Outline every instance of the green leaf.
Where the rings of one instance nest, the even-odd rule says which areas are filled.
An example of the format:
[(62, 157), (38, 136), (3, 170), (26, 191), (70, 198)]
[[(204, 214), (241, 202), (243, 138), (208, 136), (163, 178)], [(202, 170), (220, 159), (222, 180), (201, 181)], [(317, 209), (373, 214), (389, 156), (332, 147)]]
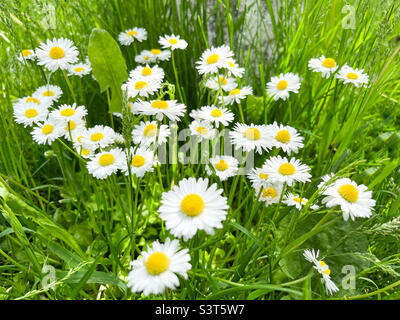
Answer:
[(248, 117), (251, 122), (258, 123), (262, 123), (264, 120), (263, 114), (264, 112), (264, 97), (257, 97), (253, 95), (248, 95), (247, 97), (245, 110)]
[(89, 39), (88, 54), (89, 60), (91, 64), (93, 74), (100, 86), (101, 93), (109, 89), (111, 90), (111, 100), (109, 106), (109, 112), (121, 112), (122, 108), (122, 92), (121, 87), (123, 83), (128, 77), (126, 64), (118, 44), (106, 30), (100, 29), (93, 29)]

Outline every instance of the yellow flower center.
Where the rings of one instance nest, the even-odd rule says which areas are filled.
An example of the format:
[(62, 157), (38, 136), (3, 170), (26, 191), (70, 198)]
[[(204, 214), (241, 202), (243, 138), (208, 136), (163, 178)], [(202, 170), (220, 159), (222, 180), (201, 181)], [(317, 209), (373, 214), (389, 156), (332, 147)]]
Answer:
[(229, 95), (235, 95), (240, 94), (240, 89), (236, 88), (237, 89), (233, 89), (233, 90), (229, 92)]
[(26, 100), (27, 103), (32, 102), (37, 103), (35, 104), (40, 104), (40, 101), (36, 98), (32, 97), (28, 97)]
[(22, 50), (22, 56), (24, 57), (28, 57), (26, 56), (32, 55), (32, 51), (27, 49), (26, 50)]
[(220, 76), (219, 78), (219, 82), (223, 85), (225, 85), (229, 82), (228, 81), (224, 76)]
[(151, 124), (150, 124), (146, 126), (144, 130), (144, 135), (147, 137), (154, 137), (157, 133), (157, 127), (155, 125)]
[(300, 204), (302, 204), (303, 200), (302, 198), (294, 197), (293, 200), (294, 201)]
[(50, 134), (53, 130), (54, 129), (53, 125), (48, 124), (42, 127), (42, 132), (45, 136), (46, 135)]
[(285, 80), (282, 80), (278, 82), (277, 87), (279, 90), (283, 90), (287, 88), (288, 84), (289, 83)]
[(200, 126), (196, 128), (196, 131), (201, 134), (207, 134), (208, 131), (207, 128)]
[(146, 61), (150, 59), (150, 57), (149, 56), (145, 56), (142, 58)]
[(140, 90), (144, 88), (144, 87), (148, 87), (148, 86), (147, 82), (143, 81), (137, 81), (135, 84), (135, 88), (136, 90)]
[(327, 266), (327, 269), (323, 271), (322, 272), (327, 275), (329, 276), (331, 272), (331, 271), (325, 262), (321, 260), (320, 263), (321, 268), (324, 268), (322, 267)]
[(36, 109), (30, 108), (31, 109), (27, 109), (25, 112), (25, 116), (28, 118), (32, 118), (38, 115), (38, 113)]
[(141, 72), (143, 76), (147, 76), (152, 74), (152, 69), (149, 67), (145, 67), (141, 70), (143, 71)]
[(108, 153), (100, 156), (98, 161), (101, 166), (108, 166), (114, 163), (115, 162), (115, 158), (112, 154)]
[(154, 101), (153, 101), (151, 105), (153, 108), (160, 109), (168, 109), (168, 103), (166, 101), (162, 100), (156, 100)]
[(82, 136), (78, 136), (77, 139), (78, 142), (81, 142), (81, 139), (84, 137)]
[(210, 56), (209, 56), (206, 61), (207, 61), (207, 64), (213, 64), (217, 62), (218, 62), (219, 58), (219, 55), (218, 54), (214, 54)]
[(90, 154), (90, 150), (89, 149), (86, 149), (82, 150), (81, 154), (82, 152), (82, 155), (87, 156)]
[(234, 63), (228, 61), (229, 66), (233, 68), (237, 67), (236, 66)]
[(63, 116), (67, 117), (71, 116), (75, 114), (75, 110), (72, 108), (67, 108), (62, 110), (61, 110), (60, 114)]
[(211, 116), (216, 117), (221, 117), (222, 115), (222, 111), (219, 109), (215, 109), (211, 111)]
[(135, 155), (132, 159), (132, 165), (135, 167), (139, 167), (143, 166), (145, 162), (145, 158), (144, 157), (139, 155)]
[(166, 254), (162, 252), (155, 252), (149, 256), (146, 262), (145, 261), (145, 266), (148, 273), (152, 275), (158, 275), (166, 271), (168, 268), (170, 261), (170, 260)]
[(150, 51), (153, 55), (157, 55), (161, 54), (161, 50), (159, 49), (153, 49)]
[(54, 96), (54, 92), (50, 90), (43, 92), (43, 96)]
[(55, 46), (50, 49), (49, 56), (53, 59), (60, 59), (64, 57), (65, 55), (65, 53), (63, 49), (59, 47)]
[(96, 142), (102, 140), (104, 137), (105, 136), (101, 133), (94, 133), (96, 134), (92, 134), (90, 140)]
[(226, 161), (221, 159), (218, 163), (215, 164), (216, 169), (219, 171), (223, 171), (227, 170), (229, 166), (227, 162)]
[(260, 173), (259, 176), (261, 179), (268, 180), (268, 174), (262, 173)]
[(279, 172), (283, 175), (293, 175), (295, 172), (296, 171), (294, 166), (292, 164), (288, 163), (283, 163), (279, 168)]
[(358, 74), (351, 72), (347, 74), (347, 78), (353, 80), (357, 80), (359, 76), (358, 75)]
[(330, 58), (326, 58), (322, 63), (322, 67), (323, 65), (324, 67), (332, 69), (333, 68), (336, 66), (336, 63), (334, 59)]
[(277, 140), (283, 143), (287, 143), (290, 142), (291, 137), (289, 132), (286, 130), (281, 130), (277, 133), (276, 137), (276, 141)]
[(203, 210), (205, 205), (203, 199), (197, 194), (192, 193), (185, 196), (181, 202), (181, 208), (182, 212), (188, 216), (193, 217), (197, 216), (202, 213)]
[(76, 127), (76, 123), (74, 121), (70, 120), (70, 122), (69, 120), (65, 129), (65, 130), (69, 131), (67, 130), (74, 130)]
[(268, 185), (268, 189), (263, 188), (262, 193), (262, 197), (265, 198), (269, 196), (269, 197), (274, 198), (276, 197), (278, 193), (277, 193), (276, 189), (272, 188), (269, 186)]
[(83, 67), (78, 67), (74, 68), (75, 72), (81, 72), (85, 70)]
[(176, 39), (171, 38), (170, 40), (169, 38), (169, 43), (173, 45), (177, 44), (178, 42), (178, 40)]
[(133, 30), (132, 30), (128, 32), (127, 33), (128, 38), (129, 37), (134, 36), (138, 36), (138, 35), (137, 31)]
[(256, 128), (248, 128), (244, 133), (244, 135), (247, 139), (252, 140), (259, 140), (261, 138), (261, 134), (259, 130)]
[(350, 184), (347, 184), (340, 186), (338, 189), (339, 194), (347, 201), (352, 203), (357, 202), (359, 194), (357, 188)]

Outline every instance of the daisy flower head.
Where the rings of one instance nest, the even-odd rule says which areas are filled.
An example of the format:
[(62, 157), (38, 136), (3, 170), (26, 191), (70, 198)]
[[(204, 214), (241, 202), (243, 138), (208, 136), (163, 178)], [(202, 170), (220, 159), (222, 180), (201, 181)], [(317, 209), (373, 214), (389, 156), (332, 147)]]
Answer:
[(39, 105), (31, 100), (31, 102), (17, 103), (14, 107), (14, 111), (13, 115), (16, 123), (23, 124), (24, 127), (31, 126), (35, 123), (46, 120), (48, 114), (48, 110), (47, 106)]
[(137, 77), (139, 78), (132, 78), (128, 79), (128, 81), (122, 85), (122, 91), (127, 91), (127, 94), (129, 98), (134, 98), (139, 95), (140, 97), (144, 97), (146, 98), (158, 91), (161, 87), (161, 82), (157, 81), (154, 79), (150, 78), (150, 79), (142, 77)]
[(273, 144), (276, 148), (280, 148), (289, 155), (293, 152), (293, 153), (297, 153), (299, 148), (303, 148), (304, 144), (303, 143), (303, 137), (299, 135), (296, 129), (292, 127), (280, 124), (278, 125), (275, 121), (272, 125), (268, 125), (272, 138)]
[(226, 68), (228, 71), (228, 75), (241, 78), (243, 75), (245, 71), (245, 69), (238, 66), (238, 65), (234, 59), (228, 59)]
[(124, 169), (126, 165), (126, 156), (122, 149), (118, 148), (115, 148), (108, 151), (101, 152), (96, 154), (88, 161), (86, 165), (89, 173), (94, 177), (98, 179), (104, 179), (120, 170)]
[(196, 67), (199, 73), (206, 75), (212, 73), (218, 73), (219, 69), (226, 68), (228, 64), (227, 63), (228, 59), (229, 59), (233, 56), (233, 52), (231, 50), (228, 46), (223, 45), (217, 48), (213, 47), (205, 50), (201, 56), (199, 61), (196, 62), (197, 66)]
[(281, 184), (271, 184), (267, 186), (264, 186), (266, 187), (260, 185), (256, 190), (256, 196), (260, 195), (258, 199), (258, 201), (264, 202), (266, 207), (267, 207), (272, 204), (277, 203), (278, 203), (281, 197), (283, 189), (283, 185)]
[(63, 104), (56, 109), (52, 111), (51, 110), (50, 116), (55, 118), (57, 120), (65, 124), (69, 121), (71, 120), (75, 122), (79, 122), (78, 121), (83, 119), (87, 114), (87, 109), (83, 106), (77, 106), (75, 102), (71, 105)]
[(171, 51), (167, 50), (163, 50), (156, 48), (150, 50), (150, 53), (153, 58), (155, 62), (160, 61), (167, 61), (170, 59), (171, 55)]
[(217, 189), (217, 184), (215, 183), (208, 187), (208, 179), (185, 178), (180, 181), (178, 185), (175, 185), (171, 191), (162, 193), (161, 205), (158, 211), (162, 220), (166, 222), (166, 228), (176, 237), (183, 237), (184, 241), (188, 240), (194, 236), (198, 230), (204, 230), (207, 234), (214, 235), (214, 228), (222, 228), (222, 223), (226, 218), (228, 206), (227, 202), (227, 198), (221, 195), (223, 191), (222, 189)]
[[(222, 182), (226, 180), (230, 177), (237, 175), (238, 171), (238, 160), (231, 156), (217, 156), (215, 157), (210, 159), (210, 164), (206, 165), (206, 170), (208, 175), (212, 175), (215, 170), (215, 173), (219, 178)], [(214, 171), (212, 170), (210, 166), (214, 167)]]
[(92, 158), (95, 154), (95, 152), (96, 148), (92, 146), (83, 146), (83, 145), (77, 149), (76, 150), (80, 155), (82, 157), (86, 159), (88, 159)]
[(87, 129), (87, 131), (86, 135), (82, 137), (81, 142), (84, 144), (91, 145), (89, 146), (104, 148), (114, 143), (115, 134), (114, 130), (110, 127), (101, 125), (95, 125), (94, 127)]
[(330, 278), (331, 271), (328, 265), (323, 261), (318, 259), (319, 254), (319, 250), (318, 249), (316, 254), (314, 250), (315, 249), (306, 249), (303, 253), (304, 258), (308, 261), (314, 264), (314, 269), (315, 269), (320, 273), (322, 277), (322, 281), (325, 285), (326, 291), (326, 293), (331, 295), (336, 292), (340, 290)]
[(123, 45), (128, 46), (134, 42), (135, 40), (139, 42), (141, 42), (147, 39), (147, 32), (144, 28), (140, 28), (134, 27), (134, 28), (126, 30), (125, 31), (120, 33), (118, 37), (119, 42)]
[(264, 149), (267, 151), (271, 148), (270, 136), (267, 127), (264, 125), (253, 125), (255, 124), (248, 125), (238, 123), (232, 131), (229, 132), (231, 139), (232, 144), (235, 146), (235, 149), (243, 148), (243, 151), (247, 152), (249, 151), (256, 150), (260, 155)]
[[(292, 193), (288, 193), (283, 200), (283, 204), (284, 203), (289, 206), (294, 206), (299, 210), (301, 210), (305, 204), (306, 205), (308, 203), (308, 199), (306, 198), (302, 198), (298, 195), (296, 195)], [(320, 207), (317, 205), (313, 205), (309, 207), (313, 210), (316, 210)]]
[(157, 145), (162, 145), (167, 141), (167, 137), (170, 136), (171, 132), (168, 125), (162, 125), (158, 128), (157, 121), (148, 121), (144, 122), (142, 121), (137, 125), (135, 125), (132, 131), (132, 139), (135, 144), (140, 144), (141, 146), (148, 147), (153, 144), (157, 143)]
[(166, 288), (170, 289), (174, 289), (179, 286), (179, 280), (177, 274), (187, 279), (187, 271), (191, 269), (189, 250), (185, 249), (180, 250), (179, 241), (167, 239), (165, 244), (161, 244), (157, 241), (153, 242), (151, 249), (148, 245), (147, 251), (141, 251), (141, 257), (131, 262), (132, 269), (129, 273), (127, 278), (129, 286), (133, 292), (142, 292), (146, 297), (150, 294), (162, 294)]
[(324, 188), (324, 189), (332, 182), (335, 175), (335, 173), (330, 173), (321, 177), (321, 181), (322, 180), (318, 185), (317, 188), (319, 189)]
[(21, 62), (24, 63), (25, 63), (26, 60), (34, 60), (36, 57), (35, 53), (33, 49), (25, 49), (23, 50), (22, 50), (17, 59)]
[(221, 107), (217, 107), (213, 105), (209, 106), (202, 106), (198, 113), (199, 118), (203, 119), (203, 120), (214, 124), (217, 129), (221, 123), (224, 126), (228, 126), (230, 122), (234, 120), (234, 114), (226, 108)]
[(64, 138), (68, 140), (74, 139), (73, 138), (73, 136), (76, 136), (75, 132), (82, 132), (85, 128), (86, 123), (85, 123), (84, 119), (80, 118), (79, 120), (79, 118), (74, 120), (69, 120), (65, 123), (63, 122), (59, 123), (60, 127), (63, 128)]
[(275, 100), (281, 99), (286, 100), (289, 96), (290, 92), (298, 93), (301, 85), (300, 79), (298, 75), (290, 72), (282, 75), (282, 73), (278, 76), (272, 77), (271, 81), (267, 83), (267, 93)]
[(251, 87), (250, 86), (246, 86), (241, 88), (236, 88), (230, 91), (228, 95), (226, 96), (219, 96), (219, 98), (220, 102), (224, 101), (226, 105), (230, 105), (234, 103), (235, 102), (240, 104), (240, 100), (244, 99), (249, 95), (253, 93), (253, 91)]
[(349, 217), (354, 221), (355, 217), (368, 218), (372, 215), (372, 209), (375, 205), (375, 201), (372, 197), (372, 191), (367, 191), (368, 188), (364, 185), (358, 185), (353, 181), (348, 178), (341, 178), (330, 184), (322, 193), (322, 194), (326, 196), (321, 202), (326, 205), (327, 208), (331, 208), (339, 205), (343, 213), (344, 220), (347, 221)]
[(78, 56), (79, 52), (71, 40), (63, 38), (58, 39), (54, 38), (51, 40), (47, 39), (46, 43), (41, 43), (35, 52), (38, 60), (38, 65), (42, 65), (52, 72), (54, 72), (59, 69), (63, 70), (67, 70), (70, 64), (72, 64), (78, 61)]
[(343, 81), (344, 84), (351, 83), (355, 85), (357, 87), (359, 87), (363, 85), (367, 85), (369, 81), (369, 75), (363, 72), (365, 70), (361, 69), (354, 69), (347, 65), (344, 65), (339, 71), (336, 75), (336, 76), (339, 80)]
[(35, 93), (30, 96), (22, 97), (24, 98), (19, 98), (16, 103), (13, 104), (14, 109), (19, 108), (21, 108), (33, 102), (34, 103), (38, 106), (42, 107), (47, 109), (52, 106), (53, 102), (51, 98)]
[(74, 75), (78, 76), (82, 78), (85, 74), (86, 75), (90, 74), (92, 70), (91, 65), (90, 63), (85, 63), (79, 62), (81, 63), (74, 64), (69, 66), (68, 71), (69, 69), (69, 76)]
[(309, 69), (314, 72), (318, 72), (321, 73), (323, 78), (329, 78), (329, 76), (335, 72), (338, 68), (338, 66), (336, 62), (333, 58), (325, 58), (325, 56), (322, 56), (318, 58), (313, 58), (309, 60), (308, 65)]
[(209, 122), (203, 121), (193, 120), (189, 126), (190, 131), (192, 136), (194, 136), (197, 138), (197, 142), (200, 142), (204, 140), (210, 140), (214, 138), (216, 134), (216, 131)]
[(156, 61), (156, 59), (149, 50), (143, 50), (139, 55), (135, 56), (135, 62), (142, 64), (155, 63)]
[(137, 112), (141, 114), (147, 115), (156, 116), (157, 120), (162, 121), (165, 115), (170, 121), (179, 121), (186, 111), (186, 107), (183, 103), (179, 103), (175, 100), (157, 100), (145, 101), (139, 100), (134, 103), (134, 107)]
[(289, 161), (286, 157), (282, 158), (279, 154), (278, 156), (272, 157), (266, 160), (262, 168), (268, 175), (274, 183), (287, 183), (288, 186), (292, 186), (296, 181), (302, 182), (306, 182), (310, 181), (311, 175), (307, 172), (311, 169), (306, 165), (301, 163), (298, 159), (292, 158)]
[(237, 83), (235, 78), (217, 75), (210, 78), (206, 81), (205, 86), (210, 89), (213, 90), (217, 91), (221, 88), (223, 90), (227, 92), (229, 92), (237, 87)]
[(169, 49), (173, 51), (173, 50), (178, 49), (184, 49), (186, 48), (188, 44), (184, 39), (180, 39), (180, 37), (179, 35), (175, 36), (174, 34), (170, 35), (165, 35), (164, 37), (160, 36), (159, 43), (163, 49)]
[(133, 70), (130, 72), (129, 76), (132, 78), (136, 78), (151, 79), (161, 83), (163, 80), (165, 75), (163, 69), (155, 65), (151, 67), (147, 64), (145, 65), (147, 66), (138, 66)]
[(271, 178), (270, 180), (268, 174), (264, 172), (262, 168), (252, 168), (247, 174), (248, 179), (251, 181), (253, 188), (257, 190), (261, 187), (268, 189), (268, 187), (271, 183)]
[(40, 87), (35, 91), (33, 95), (43, 97), (49, 99), (53, 102), (57, 102), (58, 100), (61, 96), (63, 92), (62, 91), (60, 87), (55, 85), (52, 85), (48, 84), (50, 85), (45, 85)]
[[(148, 149), (144, 147), (140, 147), (135, 149), (133, 148), (130, 149), (130, 173), (135, 175), (138, 177), (143, 177), (146, 172), (153, 172), (153, 166), (155, 165), (154, 156), (154, 151)], [(127, 165), (124, 170), (125, 175), (129, 175), (129, 171)]]
[(189, 114), (189, 116), (195, 120), (199, 120), (199, 121), (203, 119), (201, 117), (200, 119), (199, 112), (200, 114), (200, 109), (193, 109)]
[(53, 141), (54, 141), (59, 138), (64, 134), (62, 127), (55, 120), (50, 118), (51, 119), (45, 120), (46, 121), (40, 123), (35, 127), (33, 129), (31, 133), (33, 139), (36, 143), (41, 144), (46, 144), (51, 145)]

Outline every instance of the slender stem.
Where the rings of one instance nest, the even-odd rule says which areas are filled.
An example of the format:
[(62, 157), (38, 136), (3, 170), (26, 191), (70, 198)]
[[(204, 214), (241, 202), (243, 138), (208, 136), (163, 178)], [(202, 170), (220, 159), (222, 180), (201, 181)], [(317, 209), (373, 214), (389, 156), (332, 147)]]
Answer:
[(71, 83), (67, 75), (65, 70), (62, 70), (62, 72), (68, 86), (72, 96), (75, 103), (77, 104), (77, 100)]
[(172, 63), (175, 77), (176, 85), (178, 92), (180, 100), (184, 103), (185, 102), (182, 95), (181, 89), (179, 83), (177, 72), (175, 64), (174, 53), (174, 51), (171, 52), (172, 59)]

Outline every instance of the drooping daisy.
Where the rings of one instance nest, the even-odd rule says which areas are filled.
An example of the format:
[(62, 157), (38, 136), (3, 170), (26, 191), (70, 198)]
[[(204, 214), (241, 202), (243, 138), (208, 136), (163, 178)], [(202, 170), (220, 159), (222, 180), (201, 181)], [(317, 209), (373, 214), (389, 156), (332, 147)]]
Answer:
[(278, 155), (266, 160), (262, 168), (268, 175), (274, 183), (287, 183), (288, 186), (291, 186), (297, 181), (305, 183), (304, 182), (310, 181), (311, 175), (307, 172), (311, 170), (307, 165), (303, 164), (298, 160), (294, 158), (292, 158), (289, 160)]
[(200, 109), (193, 109), (189, 114), (189, 116), (195, 120), (198, 120), (199, 121), (204, 119), (200, 118), (199, 113), (200, 113)]
[(226, 68), (228, 71), (228, 75), (233, 75), (233, 76), (241, 78), (243, 75), (245, 71), (245, 69), (238, 66), (238, 65), (234, 59), (228, 59)]
[(147, 66), (138, 66), (133, 70), (130, 72), (129, 76), (132, 78), (138, 78), (142, 77), (144, 79), (151, 79), (161, 83), (163, 80), (165, 75), (163, 69), (155, 65), (151, 67), (147, 64), (145, 65)]
[(226, 108), (218, 107), (212, 105), (210, 106), (203, 106), (198, 112), (198, 117), (204, 120), (214, 124), (216, 128), (219, 128), (220, 123), (224, 126), (228, 126), (230, 122), (234, 120), (234, 114)]
[(186, 48), (188, 44), (184, 39), (180, 39), (180, 37), (179, 35), (175, 36), (173, 33), (171, 36), (167, 35), (163, 36), (165, 37), (160, 36), (159, 43), (164, 49), (169, 49), (173, 51), (173, 50), (178, 49), (184, 49)]
[(115, 148), (108, 151), (101, 152), (95, 155), (88, 161), (86, 165), (89, 173), (94, 177), (98, 179), (104, 179), (120, 170), (124, 169), (126, 165), (126, 157), (124, 152), (119, 148)]
[(139, 55), (135, 56), (135, 61), (138, 63), (145, 64), (152, 63), (156, 62), (156, 59), (149, 50), (143, 50)]
[(314, 72), (318, 72), (322, 73), (322, 77), (325, 78), (329, 78), (329, 76), (335, 72), (338, 68), (338, 66), (336, 62), (333, 58), (325, 58), (325, 56), (322, 56), (318, 58), (313, 58), (309, 60), (308, 65), (309, 69), (313, 71)]
[(119, 34), (118, 39), (121, 44), (127, 46), (131, 44), (136, 40), (136, 41), (141, 42), (147, 39), (147, 32), (144, 28), (140, 28), (134, 27), (136, 28), (129, 29), (124, 31)]
[[(308, 200), (309, 199), (301, 197), (298, 195), (296, 195), (292, 193), (288, 193), (283, 200), (283, 204), (284, 203), (289, 206), (294, 206), (299, 210), (301, 210), (303, 206), (307, 204)], [(319, 206), (317, 205), (312, 205), (309, 207), (313, 210), (315, 210), (319, 208)]]
[(44, 97), (50, 99), (54, 102), (57, 102), (58, 100), (61, 96), (63, 92), (62, 91), (60, 87), (55, 85), (52, 85), (48, 84), (50, 85), (45, 85), (40, 87), (35, 91), (33, 95), (36, 95)]
[(40, 105), (32, 101), (27, 103), (20, 104), (14, 105), (14, 111), (13, 115), (16, 123), (23, 124), (24, 127), (31, 126), (35, 123), (46, 120), (48, 114), (48, 110), (46, 106)]
[(206, 81), (205, 86), (210, 89), (213, 90), (219, 90), (220, 88), (224, 91), (230, 92), (231, 91), (237, 87), (237, 83), (235, 79), (236, 78), (221, 76), (218, 75), (210, 78)]
[(141, 77), (137, 78), (130, 78), (126, 83), (122, 85), (122, 91), (126, 91), (127, 90), (128, 97), (131, 98), (135, 98), (138, 94), (140, 97), (144, 97), (146, 98), (153, 94), (161, 88), (161, 83), (153, 79), (143, 78), (144, 77)]
[(115, 143), (118, 144), (125, 144), (125, 141), (123, 135), (120, 133), (114, 132), (114, 138), (113, 138)]
[(74, 75), (81, 77), (82, 77), (91, 73), (92, 70), (91, 65), (90, 63), (83, 63), (81, 62), (76, 64), (70, 65), (69, 69), (69, 76)]
[(66, 124), (67, 122), (71, 120), (75, 122), (77, 122), (87, 115), (87, 109), (83, 106), (77, 106), (76, 103), (71, 104), (73, 105), (68, 105), (64, 104), (60, 106), (49, 114), (57, 120), (61, 121)]
[(226, 96), (219, 96), (219, 100), (222, 102), (223, 100), (226, 105), (230, 105), (234, 103), (235, 102), (240, 104), (240, 100), (244, 99), (249, 95), (253, 93), (252, 87), (246, 86), (241, 88), (236, 88), (230, 91), (228, 95)]
[(306, 249), (303, 254), (306, 260), (314, 264), (314, 268), (322, 275), (322, 281), (325, 285), (327, 295), (328, 294), (332, 294), (340, 290), (330, 278), (331, 271), (328, 265), (323, 261), (318, 259), (319, 254), (319, 250), (318, 249), (316, 254), (314, 250), (315, 249)]
[(200, 142), (204, 140), (210, 140), (214, 138), (216, 134), (216, 130), (212, 127), (210, 123), (205, 121), (200, 121), (194, 120), (189, 126), (190, 131), (192, 136), (193, 136), (197, 137), (197, 142)]
[(243, 148), (243, 151), (247, 152), (252, 150), (256, 150), (260, 155), (264, 149), (267, 151), (271, 148), (271, 143), (268, 132), (267, 127), (263, 125), (258, 125), (250, 124), (252, 125), (240, 124), (236, 124), (235, 128), (229, 132), (231, 139), (232, 143), (235, 147), (235, 149)]
[(208, 188), (208, 179), (201, 179), (190, 178), (181, 180), (178, 185), (175, 185), (171, 191), (162, 193), (161, 205), (158, 211), (160, 213), (159, 217), (166, 222), (166, 228), (176, 237), (182, 237), (185, 241), (193, 237), (198, 230), (203, 230), (207, 233), (213, 235), (214, 233), (214, 228), (222, 228), (222, 223), (226, 218), (228, 206), (226, 197), (221, 196), (223, 189), (217, 189), (216, 182)]
[(81, 139), (84, 144), (87, 144), (93, 146), (104, 148), (110, 145), (114, 142), (115, 133), (113, 129), (107, 126), (99, 125), (97, 125), (87, 130), (87, 135), (86, 135)]
[[(154, 151), (148, 149), (144, 147), (140, 147), (135, 150), (134, 148), (130, 148), (130, 172), (138, 177), (143, 177), (146, 172), (153, 172), (153, 167), (155, 164), (154, 155)], [(127, 165), (126, 165), (124, 169), (125, 175), (129, 175), (129, 171)]]
[(150, 294), (162, 294), (166, 288), (173, 289), (179, 286), (179, 280), (176, 274), (180, 275), (187, 280), (187, 271), (191, 269), (190, 257), (188, 249), (179, 250), (180, 248), (178, 240), (170, 240), (168, 237), (165, 244), (161, 244), (157, 241), (153, 242), (152, 249), (148, 246), (146, 251), (141, 251), (141, 257), (136, 260), (131, 262), (132, 269), (129, 273), (127, 278), (129, 286), (133, 292), (142, 292), (146, 297)]
[(228, 60), (233, 56), (233, 52), (231, 50), (228, 46), (224, 45), (216, 48), (214, 46), (210, 49), (206, 49), (201, 56), (199, 61), (196, 62), (197, 66), (196, 67), (199, 73), (206, 75), (212, 73), (217, 73), (219, 69), (226, 68), (228, 65)]
[(365, 73), (363, 73), (364, 69), (354, 69), (347, 65), (344, 65), (339, 71), (336, 75), (336, 79), (337, 78), (345, 83), (343, 84), (352, 83), (357, 87), (368, 84), (369, 80), (369, 75)]
[(71, 40), (63, 38), (58, 39), (54, 38), (52, 40), (48, 39), (45, 43), (41, 43), (35, 52), (38, 60), (38, 65), (43, 65), (49, 70), (54, 72), (59, 69), (65, 70), (68, 69), (69, 65), (74, 63), (78, 61), (78, 56), (79, 52)]
[(86, 159), (88, 159), (92, 158), (95, 154), (95, 147), (91, 146), (85, 146), (83, 145), (77, 149), (76, 150), (79, 155), (80, 153), (80, 156)]
[(260, 187), (267, 188), (271, 183), (271, 178), (270, 180), (268, 174), (264, 172), (262, 168), (253, 168), (248, 172), (247, 176), (248, 178), (251, 182), (254, 189), (259, 190)]
[(368, 188), (364, 185), (359, 185), (347, 178), (341, 178), (330, 184), (322, 193), (322, 194), (326, 196), (321, 202), (326, 205), (327, 208), (331, 208), (339, 205), (343, 213), (344, 220), (347, 221), (349, 217), (353, 220), (357, 217), (367, 218), (372, 215), (372, 209), (375, 205), (375, 201), (372, 197), (372, 191), (367, 191)]
[(33, 49), (26, 49), (22, 50), (17, 59), (21, 62), (23, 63), (27, 60), (34, 60), (36, 57), (35, 53)]
[(73, 120), (68, 120), (65, 124), (64, 122), (62, 123), (58, 122), (60, 127), (63, 128), (64, 138), (68, 140), (71, 140), (72, 137), (76, 135), (75, 132), (81, 132), (84, 128), (85, 130), (85, 121), (82, 119), (78, 119), (80, 118)]
[(278, 203), (281, 197), (283, 189), (283, 186), (280, 184), (271, 184), (265, 187), (260, 185), (256, 190), (256, 196), (260, 195), (258, 199), (258, 201), (264, 202), (266, 207), (267, 207), (272, 204), (277, 203)]
[(34, 127), (31, 133), (32, 136), (34, 141), (39, 144), (46, 144), (51, 145), (53, 141), (54, 141), (59, 138), (64, 134), (63, 130), (57, 122), (52, 119), (48, 119), (50, 120), (46, 120), (42, 123), (40, 123), (36, 126), (38, 127)]
[(335, 173), (328, 173), (330, 174), (326, 174), (323, 176), (321, 178), (322, 181), (318, 184), (317, 188), (319, 189), (323, 188), (325, 189), (334, 179)]
[(158, 131), (157, 122), (155, 121), (149, 121), (145, 122), (141, 121), (138, 125), (134, 126), (132, 133), (132, 138), (134, 143), (143, 146), (148, 147), (153, 144), (158, 143), (156, 144), (161, 145), (167, 141), (167, 137), (172, 133), (167, 125), (161, 125)]
[(151, 48), (150, 53), (155, 60), (156, 61), (167, 61), (170, 59), (171, 55), (171, 51), (167, 50), (163, 50), (159, 49), (155, 48), (157, 49), (152, 49)]
[(272, 125), (268, 125), (268, 128), (271, 134), (272, 139), (274, 147), (280, 148), (289, 155), (293, 152), (293, 153), (297, 153), (299, 148), (303, 148), (304, 144), (303, 143), (303, 137), (298, 134), (297, 130), (292, 127), (280, 124), (278, 125), (275, 121)]
[(179, 121), (181, 117), (185, 115), (186, 107), (183, 103), (179, 103), (175, 100), (151, 100), (150, 102), (146, 101), (139, 100), (134, 103), (135, 109), (140, 113), (146, 115), (155, 115), (158, 121), (162, 121), (164, 116), (168, 117), (172, 121)]
[(218, 176), (221, 181), (225, 181), (226, 180), (230, 177), (237, 175), (238, 169), (238, 160), (231, 156), (216, 156), (215, 158), (211, 158), (210, 160), (210, 164), (206, 166), (206, 170), (208, 175), (213, 175), (213, 170), (209, 167), (211, 166), (215, 167), (214, 168), (215, 174)]
[(267, 83), (267, 93), (275, 100), (281, 99), (286, 100), (289, 96), (290, 92), (298, 93), (301, 85), (300, 79), (298, 75), (290, 72), (282, 75), (282, 73), (278, 76), (272, 77), (271, 81)]

